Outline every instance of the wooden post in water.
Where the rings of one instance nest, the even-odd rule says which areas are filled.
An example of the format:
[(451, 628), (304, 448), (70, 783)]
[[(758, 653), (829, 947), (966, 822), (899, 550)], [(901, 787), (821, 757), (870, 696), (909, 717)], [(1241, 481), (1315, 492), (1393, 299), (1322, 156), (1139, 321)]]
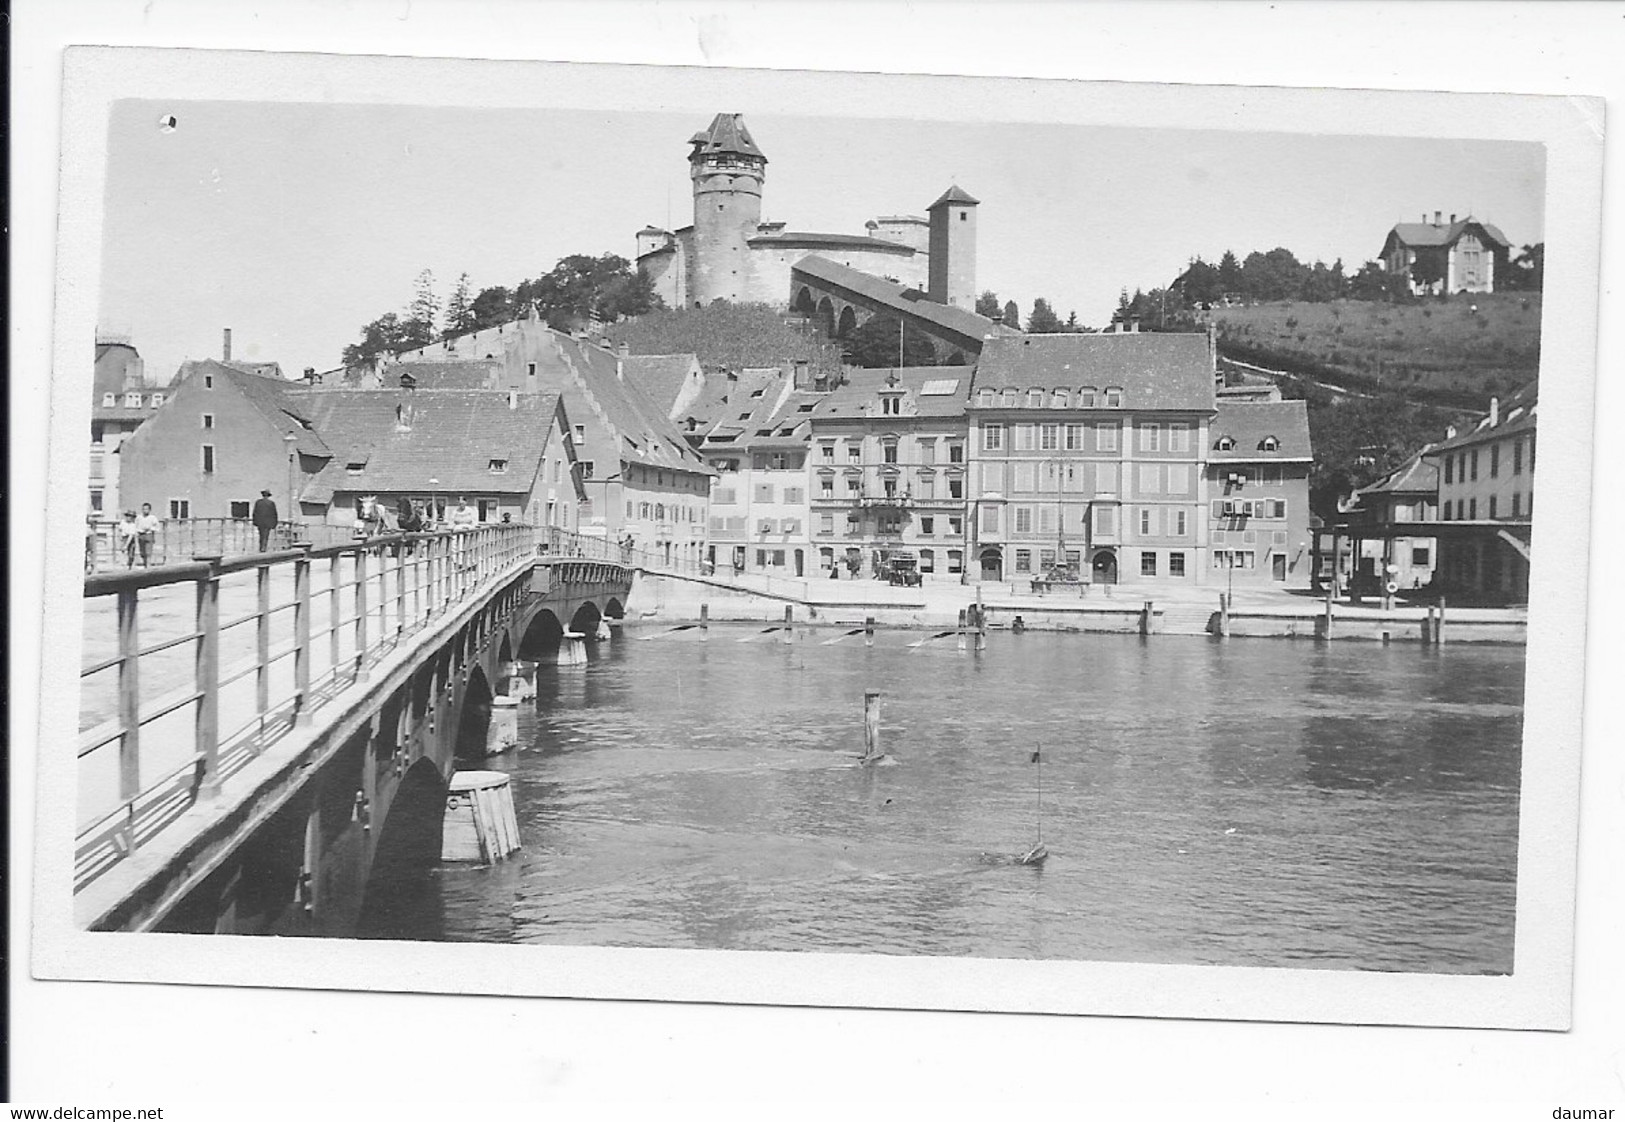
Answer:
[(788, 644), (793, 642), (793, 605), (787, 604), (784, 608), (784, 620), (782, 636), (782, 642)]
[(1444, 642), (1446, 606), (1446, 600), (1445, 596), (1440, 596), (1438, 602), (1438, 610), (1434, 638), (1435, 644), (1441, 646)]
[(1323, 621), (1322, 638), (1328, 640), (1332, 638), (1334, 611), (1334, 588), (1329, 587), (1326, 596)]
[(702, 603), (700, 607), (699, 627), (700, 633), (700, 637), (703, 641), (708, 638), (709, 616), (709, 607), (708, 603)]
[(1230, 634), (1230, 604), (1228, 595), (1220, 594), (1220, 637), (1228, 638)]
[(880, 692), (876, 690), (866, 690), (864, 697), (864, 748), (863, 761), (869, 762), (879, 758), (881, 754), (880, 743)]
[(1148, 600), (1143, 603), (1139, 624), (1139, 634), (1146, 637), (1152, 633), (1153, 601)]
[(864, 625), (865, 643), (866, 647), (872, 647), (874, 642), (875, 622), (873, 616), (866, 616)]
[(967, 631), (968, 609), (962, 607), (958, 612), (957, 633), (958, 648), (961, 652), (967, 649)]
[(1432, 645), (1435, 629), (1435, 619), (1436, 609), (1434, 605), (1429, 605), (1426, 610), (1426, 614), (1422, 624), (1421, 641), (1424, 646)]
[(976, 590), (977, 596), (975, 607), (975, 650), (980, 653), (986, 649), (986, 623), (985, 610), (982, 600), (982, 590), (979, 584)]

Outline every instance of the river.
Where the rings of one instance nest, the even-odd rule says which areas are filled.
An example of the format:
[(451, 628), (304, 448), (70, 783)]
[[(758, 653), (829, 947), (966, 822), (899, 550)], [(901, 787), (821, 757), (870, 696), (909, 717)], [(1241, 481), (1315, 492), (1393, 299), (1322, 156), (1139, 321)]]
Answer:
[[(542, 668), (536, 704), (522, 709), (522, 749), (489, 763), (512, 774), (524, 850), (498, 867), (442, 866), (372, 934), (414, 939), (680, 948), (828, 951), (1499, 974), (1512, 968), (1524, 660), (1522, 646), (1405, 645), (1090, 634), (994, 633), (984, 654), (961, 653), (952, 637), (911, 647), (925, 632), (881, 632), (872, 647), (835, 629), (801, 629), (791, 645), (744, 624), (678, 632), (650, 624), (626, 627), (584, 668)], [(881, 689), (883, 746), (897, 766), (859, 768), (864, 690)], [(1039, 834), (1050, 859), (1037, 869), (1007, 863)]]

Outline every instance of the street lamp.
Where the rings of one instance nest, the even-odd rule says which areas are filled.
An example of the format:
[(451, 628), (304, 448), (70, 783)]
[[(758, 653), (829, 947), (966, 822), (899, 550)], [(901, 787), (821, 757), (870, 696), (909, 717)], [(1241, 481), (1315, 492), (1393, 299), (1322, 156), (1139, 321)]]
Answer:
[(288, 500), (289, 544), (292, 545), (294, 517), (297, 506), (297, 501), (295, 491), (296, 467), (296, 455), (297, 433), (290, 431), (283, 436), (288, 456)]
[(1057, 499), (1057, 545), (1056, 568), (1069, 569), (1064, 532), (1064, 498), (1062, 469), (1064, 464), (1061, 458), (1058, 457), (1045, 461), (1046, 465), (1054, 467)]

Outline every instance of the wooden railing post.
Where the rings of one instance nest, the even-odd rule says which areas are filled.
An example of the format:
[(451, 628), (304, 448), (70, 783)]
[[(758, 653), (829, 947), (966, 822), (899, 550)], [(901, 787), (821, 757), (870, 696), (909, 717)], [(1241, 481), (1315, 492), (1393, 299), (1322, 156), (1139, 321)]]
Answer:
[(406, 590), (407, 554), (404, 541), (398, 541), (395, 547), (396, 606), (397, 636), (404, 637), (407, 629)]
[(312, 607), (310, 546), (306, 544), (302, 555), (295, 560), (295, 725), (308, 726), (312, 722), (310, 691), (311, 669), (311, 613)]
[[(131, 589), (117, 592), (117, 613), (119, 661), (118, 684), (120, 739), (120, 798), (129, 805), (140, 792), (140, 752), (138, 591)], [(132, 850), (136, 847), (132, 816), (127, 846)]]
[(198, 697), (195, 715), (195, 746), (200, 760), (196, 784), (198, 797), (211, 798), (218, 794), (221, 781), (219, 770), (219, 588), (219, 556), (197, 556), (195, 560), (208, 562), (210, 571), (197, 579), (196, 618), (195, 687)]
[(354, 576), (356, 616), (355, 620), (356, 666), (356, 681), (366, 681), (369, 676), (367, 665), (368, 645), (368, 629), (367, 625), (368, 605), (366, 585), (367, 581), (367, 552), (365, 548), (356, 548)]
[(271, 612), (270, 603), (271, 567), (267, 564), (260, 564), (256, 571), (257, 597), (256, 646), (256, 711), (260, 719), (263, 732), (264, 719), (269, 707), (270, 647), (270, 626)]
[(342, 554), (333, 554), (329, 560), (330, 573), (329, 578), (330, 583), (328, 599), (329, 605), (329, 616), (328, 631), (330, 646), (330, 667), (336, 682), (341, 664), (341, 630), (340, 626), (341, 614), (340, 591)]

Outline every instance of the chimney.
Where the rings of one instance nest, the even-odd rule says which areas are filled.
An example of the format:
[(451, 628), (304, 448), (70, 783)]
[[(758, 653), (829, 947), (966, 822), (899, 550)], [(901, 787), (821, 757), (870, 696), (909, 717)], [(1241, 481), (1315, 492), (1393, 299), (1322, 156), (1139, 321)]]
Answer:
[(1488, 425), (1493, 428), (1499, 424), (1499, 401), (1497, 396), (1491, 396), (1490, 403), (1488, 421)]
[(629, 357), (630, 351), (629, 343), (623, 341), (618, 345), (616, 353), (621, 358)]
[(1434, 213), (1433, 225), (1437, 226), (1442, 225), (1441, 219), (1442, 213), (1436, 210)]
[(793, 368), (793, 387), (797, 389), (805, 389), (808, 379), (809, 363), (805, 360), (795, 360)]
[(1140, 321), (1138, 317), (1133, 317), (1128, 320), (1129, 325), (1128, 329), (1130, 333), (1138, 333), (1140, 329)]
[(624, 381), (624, 362), (622, 358), (617, 355), (616, 362), (616, 376), (618, 381)]
[(1454, 212), (1450, 216), (1450, 224), (1452, 225), (1456, 224), (1457, 216)]
[(230, 362), (232, 357), (231, 348), (232, 334), (231, 328), (227, 327), (223, 330), (222, 362)]
[(314, 385), (317, 380), (315, 367), (305, 367), (303, 373), (304, 381), (308, 384)]
[(518, 401), (518, 394), (516, 390), (510, 389), (508, 393), (508, 408), (512, 411), (517, 409)]

